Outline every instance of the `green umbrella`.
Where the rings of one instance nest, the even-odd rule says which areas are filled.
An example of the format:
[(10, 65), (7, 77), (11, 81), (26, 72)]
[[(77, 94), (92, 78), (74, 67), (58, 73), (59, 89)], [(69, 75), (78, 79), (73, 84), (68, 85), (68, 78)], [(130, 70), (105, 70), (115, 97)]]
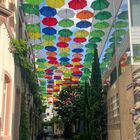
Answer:
[(85, 75), (81, 75), (83, 76), (80, 78), (80, 81), (86, 81), (88, 78), (89, 77)]
[(50, 69), (55, 70), (58, 68), (54, 66), (51, 66)]
[(24, 0), (28, 3), (34, 5), (38, 5), (44, 1), (42, 0)]
[(93, 53), (89, 53), (84, 56), (87, 57), (93, 58)]
[(114, 49), (115, 48), (107, 48), (105, 52), (108, 53), (113, 53)]
[(67, 57), (71, 55), (68, 53), (60, 53), (59, 56), (63, 57)]
[(97, 48), (97, 45), (92, 43), (89, 43), (84, 46), (87, 48), (94, 48), (96, 46)]
[(38, 63), (39, 67), (37, 68), (46, 68), (46, 67), (45, 63)]
[(106, 34), (101, 30), (95, 30), (90, 33), (90, 35), (94, 37), (102, 37)]
[(35, 33), (36, 32), (40, 32), (40, 28), (39, 25), (31, 24), (27, 24), (26, 27), (27, 32), (31, 32)]
[(23, 4), (22, 3), (21, 8), (23, 11), (24, 12), (30, 14), (39, 14), (39, 7), (38, 6), (34, 6), (30, 4)]
[(92, 48), (88, 49), (85, 51), (88, 53), (94, 53), (94, 49), (90, 49)]
[(58, 32), (59, 35), (68, 37), (72, 35), (74, 33), (68, 29), (63, 29)]
[(106, 20), (112, 17), (112, 14), (111, 13), (107, 11), (102, 11), (104, 12), (99, 12), (95, 15), (95, 19), (100, 20)]
[(54, 82), (54, 80), (52, 79), (46, 81), (50, 82)]
[(45, 47), (40, 44), (36, 44), (32, 46), (33, 48), (33, 49), (37, 50), (41, 50)]
[(102, 10), (108, 7), (109, 6), (109, 2), (106, 0), (97, 0), (93, 2), (92, 1), (91, 8), (93, 8), (95, 10)]
[(69, 64), (69, 62), (61, 62), (60, 64), (64, 65)]
[(49, 41), (57, 39), (56, 38), (56, 36), (54, 35), (48, 35), (44, 34), (42, 37), (46, 40)]
[(119, 21), (115, 23), (114, 27), (117, 28), (123, 28), (128, 27), (128, 22), (120, 21)]
[(74, 21), (73, 21), (69, 19), (64, 19), (60, 21), (59, 22), (59, 26), (64, 27), (72, 27), (74, 25)]
[(90, 74), (92, 72), (87, 68), (83, 68), (80, 70), (84, 72), (84, 74)]
[(44, 74), (37, 74), (37, 77), (42, 78), (44, 77)]
[(46, 59), (42, 58), (38, 58), (37, 61), (38, 62), (46, 62)]
[(122, 41), (122, 38), (120, 37), (113, 37), (108, 40), (111, 42), (118, 42)]
[(46, 83), (46, 80), (41, 80), (40, 83), (43, 87), (44, 84), (45, 87)]
[(44, 71), (38, 71), (35, 73), (40, 74), (44, 74)]
[(109, 27), (109, 23), (107, 22), (103, 22), (105, 21), (101, 22), (98, 22), (92, 26), (95, 28), (100, 29), (105, 29)]
[(93, 55), (91, 56), (92, 55), (87, 55), (86, 57), (85, 55), (84, 61), (88, 61), (93, 59)]
[(89, 68), (93, 67), (92, 66), (92, 62), (84, 62), (84, 67)]
[(124, 11), (122, 12), (117, 16), (119, 19), (126, 20), (128, 19), (128, 11)]
[(88, 40), (90, 41), (88, 42), (96, 44), (97, 43), (102, 41), (102, 39), (98, 37), (94, 37)]
[(113, 36), (119, 37), (124, 35), (128, 32), (124, 30), (123, 30), (119, 29), (121, 30), (117, 30), (112, 33), (112, 37)]

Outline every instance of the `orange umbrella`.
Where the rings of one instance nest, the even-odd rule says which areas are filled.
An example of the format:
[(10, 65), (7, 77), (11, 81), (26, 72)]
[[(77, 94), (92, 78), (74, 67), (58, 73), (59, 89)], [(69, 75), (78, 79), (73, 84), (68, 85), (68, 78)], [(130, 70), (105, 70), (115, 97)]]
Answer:
[(62, 70), (55, 70), (56, 73), (62, 73)]
[(72, 55), (74, 58), (80, 58), (84, 55), (77, 53), (76, 53)]
[(75, 72), (79, 71), (79, 69), (74, 67), (74, 68), (69, 69), (73, 72)]
[(93, 13), (87, 10), (84, 10), (82, 11), (78, 13), (77, 13), (76, 17), (80, 19), (88, 19), (93, 17), (95, 15)]
[(57, 39), (61, 42), (67, 42), (71, 41), (71, 38), (69, 37), (61, 36)]
[(61, 66), (61, 64), (60, 63), (56, 63), (56, 64), (53, 65), (57, 67)]
[(57, 53), (56, 52), (52, 52), (49, 51), (45, 53), (49, 56), (52, 56), (53, 57), (57, 55)]

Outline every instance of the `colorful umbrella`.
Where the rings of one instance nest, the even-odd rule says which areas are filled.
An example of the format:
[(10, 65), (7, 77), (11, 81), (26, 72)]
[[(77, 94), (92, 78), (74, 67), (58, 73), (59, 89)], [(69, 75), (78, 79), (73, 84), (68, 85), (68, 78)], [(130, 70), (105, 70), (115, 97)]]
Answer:
[(48, 40), (50, 41), (46, 40), (42, 42), (42, 45), (46, 46), (50, 46), (54, 45), (54, 41), (50, 40)]
[(29, 4), (22, 4), (20, 8), (24, 11), (23, 12), (30, 14), (38, 14), (39, 12), (39, 8), (40, 7)]
[(68, 37), (72, 35), (74, 33), (68, 29), (63, 29), (59, 31), (58, 34), (62, 36)]
[(75, 12), (73, 10), (69, 9), (62, 9), (64, 10), (60, 10), (57, 15), (61, 18), (66, 19), (73, 18), (75, 14)]
[(40, 23), (40, 19), (39, 16), (38, 16), (34, 14), (29, 14), (31, 15), (26, 15), (24, 19), (26, 23), (35, 24), (36, 24)]
[(38, 5), (44, 1), (42, 0), (24, 0), (28, 3), (34, 5)]
[(97, 0), (93, 2), (92, 1), (91, 8), (93, 8), (95, 10), (102, 10), (106, 8), (108, 8), (109, 4), (110, 3), (106, 0)]
[(28, 36), (31, 38), (41, 38), (41, 34), (38, 32), (28, 32)]
[(69, 68), (74, 66), (73, 65), (69, 63), (64, 66)]
[(76, 17), (80, 19), (89, 19), (93, 17), (95, 15), (93, 13), (87, 10), (82, 10), (84, 11), (79, 11), (81, 12), (77, 13)]
[(85, 51), (88, 53), (94, 53), (94, 49), (90, 49), (92, 48), (88, 49)]
[(36, 44), (32, 46), (32, 48), (37, 50), (41, 50), (45, 47), (44, 46), (40, 44)]
[(112, 42), (118, 42), (122, 41), (122, 38), (118, 36), (117, 36), (110, 38), (109, 41)]
[(81, 54), (77, 53), (79, 54), (76, 53), (71, 56), (74, 58), (80, 58), (84, 55), (82, 54)]
[(128, 32), (125, 30), (123, 30), (119, 29), (121, 30), (115, 30), (112, 34), (112, 36), (116, 37), (114, 36), (119, 37), (124, 35)]
[(44, 48), (48, 51), (53, 52), (57, 50), (57, 48), (53, 46), (47, 46)]
[(85, 67), (81, 64), (77, 65), (75, 65), (75, 68), (81, 68)]
[(81, 21), (77, 23), (76, 26), (76, 27), (81, 28), (87, 28), (91, 26), (91, 23), (88, 21)]
[(92, 43), (89, 43), (84, 46), (87, 48), (92, 48), (97, 47), (97, 45)]
[(73, 34), (77, 37), (87, 37), (89, 34), (89, 32), (85, 30), (79, 30), (77, 31)]
[(126, 20), (128, 19), (128, 11), (123, 11), (117, 16), (119, 19)]
[(39, 60), (38, 58), (36, 62), (46, 62), (46, 59), (40, 58)]
[(70, 42), (71, 40), (71, 38), (69, 37), (61, 36), (57, 39), (61, 42)]
[(87, 6), (87, 1), (85, 0), (71, 0), (68, 4), (70, 8), (74, 9), (75, 10), (83, 9), (83, 8)]
[(62, 57), (67, 57), (71, 55), (68, 53), (63, 53), (63, 52), (58, 55)]
[(106, 20), (112, 17), (112, 14), (110, 12), (106, 11), (101, 11), (103, 12), (99, 12), (95, 15), (95, 19), (100, 20)]
[(73, 49), (72, 52), (79, 53), (83, 52), (83, 49), (81, 48), (75, 48), (77, 49)]
[(57, 39), (56, 38), (56, 36), (54, 35), (48, 35), (44, 34), (42, 37), (46, 40), (48, 41), (53, 40)]
[(115, 23), (114, 27), (117, 28), (124, 28), (128, 27), (128, 22), (120, 21), (119, 21)]
[(81, 43), (86, 42), (87, 39), (85, 38), (74, 38), (73, 40), (77, 43)]
[(41, 39), (32, 38), (28, 40), (28, 42), (34, 45), (35, 44), (40, 44), (42, 42)]
[(52, 17), (45, 17), (42, 21), (43, 24), (49, 26), (55, 26), (58, 22), (56, 18)]
[(49, 56), (55, 57), (57, 54), (56, 52), (51, 52), (49, 51), (45, 53)]
[(60, 7), (64, 6), (65, 2), (65, 0), (58, 0), (60, 1), (56, 0), (46, 0), (46, 4), (51, 7), (54, 8), (62, 8)]
[(98, 22), (92, 26), (95, 28), (100, 29), (105, 29), (109, 27), (109, 23), (107, 22), (103, 22), (105, 21), (101, 22)]
[(61, 48), (67, 48), (69, 44), (64, 42), (58, 42), (56, 45)]
[(40, 32), (40, 27), (38, 25), (32, 24), (27, 24), (26, 27), (27, 32)]
[(58, 59), (55, 57), (48, 56), (47, 59), (51, 61), (56, 61)]
[(70, 60), (70, 59), (66, 57), (63, 57), (59, 59), (61, 62), (66, 62)]
[(53, 35), (57, 33), (57, 30), (51, 27), (45, 27), (47, 28), (43, 28), (42, 31), (44, 33), (48, 35)]
[(59, 26), (64, 27), (72, 27), (74, 25), (74, 21), (73, 21), (69, 19), (64, 19), (60, 21), (59, 22)]
[(82, 60), (81, 58), (73, 58), (72, 61), (74, 62), (78, 62)]
[(56, 9), (52, 8), (48, 6), (44, 6), (39, 10), (42, 15), (47, 17), (51, 17), (56, 15), (57, 13)]
[(89, 34), (93, 37), (103, 37), (105, 35), (104, 31), (100, 30), (94, 30)]
[(102, 41), (102, 39), (98, 37), (92, 37), (94, 38), (90, 38), (89, 41), (91, 43), (95, 44)]
[(70, 48), (61, 48), (58, 50), (62, 53), (66, 53), (70, 52)]
[(72, 48), (79, 48), (83, 47), (83, 44), (79, 43), (73, 43), (71, 44)]

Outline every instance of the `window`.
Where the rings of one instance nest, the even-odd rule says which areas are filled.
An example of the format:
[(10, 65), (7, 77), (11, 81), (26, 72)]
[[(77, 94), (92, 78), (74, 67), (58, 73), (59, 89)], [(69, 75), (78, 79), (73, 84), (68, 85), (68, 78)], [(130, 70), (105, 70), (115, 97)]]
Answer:
[(134, 58), (134, 62), (140, 62), (140, 45), (138, 44), (133, 44), (133, 52)]
[(140, 26), (140, 17), (139, 19), (140, 15), (140, 0), (133, 0), (129, 1), (131, 2), (131, 12), (132, 22), (132, 26)]
[(115, 67), (111, 74), (111, 79), (110, 84), (112, 85), (117, 79), (117, 71), (116, 67)]

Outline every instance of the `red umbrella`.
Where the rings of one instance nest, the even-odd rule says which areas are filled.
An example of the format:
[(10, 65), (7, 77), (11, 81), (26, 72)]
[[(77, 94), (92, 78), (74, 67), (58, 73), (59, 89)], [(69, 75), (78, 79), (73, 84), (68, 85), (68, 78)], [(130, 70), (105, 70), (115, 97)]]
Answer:
[(54, 76), (54, 79), (61, 79), (61, 76)]
[(45, 75), (45, 78), (48, 79), (52, 79), (52, 76), (50, 75)]
[(52, 17), (45, 17), (42, 21), (43, 24), (49, 26), (55, 26), (58, 22), (56, 18)]
[(79, 65), (75, 65), (76, 68), (81, 68), (85, 67), (81, 64)]
[(64, 42), (58, 42), (56, 45), (61, 48), (65, 48), (68, 47), (69, 44)]
[(82, 74), (82, 72), (80, 71), (76, 71), (72, 73), (76, 74)]
[(78, 62), (82, 60), (81, 58), (73, 58), (72, 61), (74, 62)]
[(56, 61), (48, 61), (49, 64), (58, 64), (58, 62)]
[(74, 38), (74, 41), (77, 43), (81, 43), (86, 42), (87, 39), (85, 38), (80, 37), (82, 38), (80, 38), (76, 37), (78, 38)]
[(64, 77), (63, 80), (71, 80), (71, 78), (69, 77)]
[(55, 57), (48, 56), (47, 59), (49, 59), (51, 61), (56, 61), (58, 59)]
[(47, 88), (53, 88), (55, 86), (53, 85), (48, 85)]
[(83, 9), (83, 8), (87, 6), (87, 1), (85, 0), (71, 0), (68, 4), (70, 8), (74, 9), (75, 10)]
[(73, 65), (71, 64), (66, 64), (65, 67), (73, 67)]
[(45, 72), (53, 72), (53, 70), (51, 69), (46, 69)]

